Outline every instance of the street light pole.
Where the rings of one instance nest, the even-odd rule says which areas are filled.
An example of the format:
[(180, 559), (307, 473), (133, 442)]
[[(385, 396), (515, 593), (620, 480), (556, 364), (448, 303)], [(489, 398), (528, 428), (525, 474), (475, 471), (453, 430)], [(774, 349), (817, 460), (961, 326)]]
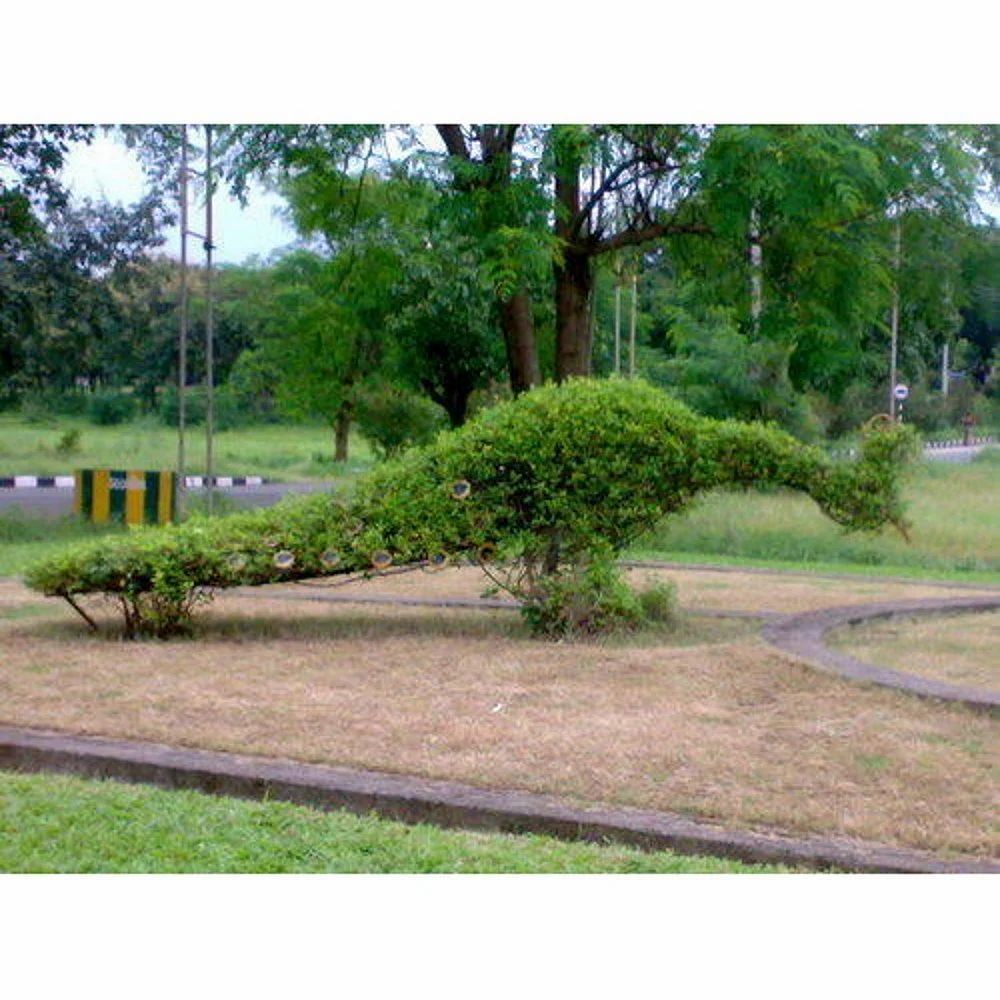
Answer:
[(891, 330), (890, 363), (889, 395), (890, 405), (890, 415), (895, 422), (897, 414), (897, 401), (895, 395), (897, 379), (899, 307), (900, 303), (899, 288), (901, 261), (901, 216), (897, 215), (896, 220), (894, 239), (894, 262), (895, 278), (893, 286), (890, 324)]
[(636, 334), (637, 312), (637, 292), (638, 272), (634, 271), (632, 277), (632, 296), (630, 326), (629, 351), (629, 377), (634, 379), (636, 372)]
[(614, 331), (614, 372), (617, 376), (621, 374), (621, 275), (620, 270), (616, 264), (615, 285), (615, 308)]
[(181, 125), (181, 161), (179, 181), (180, 221), (180, 319), (178, 373), (178, 425), (177, 520), (183, 518), (185, 503), (186, 463), (185, 447), (188, 315), (187, 247), (188, 225), (188, 152), (187, 125)]
[(214, 502), (214, 464), (213, 457), (214, 417), (214, 322), (213, 299), (213, 222), (212, 211), (213, 189), (212, 164), (212, 131), (210, 125), (205, 125), (206, 150), (205, 181), (206, 207), (204, 244), (206, 264), (206, 341), (205, 345), (206, 359), (206, 475), (207, 507), (209, 515), (213, 514)]

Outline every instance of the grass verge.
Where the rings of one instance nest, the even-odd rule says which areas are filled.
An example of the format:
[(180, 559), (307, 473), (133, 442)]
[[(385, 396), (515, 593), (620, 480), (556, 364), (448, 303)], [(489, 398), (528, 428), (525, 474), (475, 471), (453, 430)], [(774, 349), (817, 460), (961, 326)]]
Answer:
[(779, 866), (754, 866), (707, 857), (684, 857), (668, 852), (646, 853), (624, 847), (569, 843), (536, 835), (514, 836), (443, 830), (427, 825), (414, 826), (341, 812), (328, 813), (287, 803), (257, 802), (61, 776), (0, 773), (0, 872), (119, 873), (732, 873), (789, 871)]
[(905, 494), (913, 526), (909, 542), (891, 531), (876, 535), (846, 534), (820, 513), (814, 502), (801, 495), (785, 491), (713, 492), (683, 514), (668, 520), (634, 547), (635, 556), (733, 564), (764, 561), (770, 565), (785, 567), (843, 569), (858, 572), (898, 575), (917, 575), (1000, 581), (1000, 473), (1000, 463), (985, 453), (980, 460), (964, 465), (926, 461), (916, 467)]
[[(54, 418), (44, 423), (33, 423), (13, 414), (0, 415), (0, 475), (42, 475), (65, 474), (76, 468), (100, 467), (161, 469), (177, 467), (177, 431), (153, 418), (142, 418), (126, 424), (104, 427), (80, 419)], [(259, 475), (278, 480), (323, 480), (353, 476), (371, 465), (374, 459), (366, 441), (358, 435), (351, 436), (349, 463), (333, 463), (333, 430), (319, 425), (289, 425), (259, 425), (218, 431), (215, 436), (215, 466), (217, 475)], [(193, 427), (188, 435), (188, 474), (204, 474), (204, 428)], [(79, 432), (79, 444), (68, 452), (59, 448), (62, 435), (74, 430)]]

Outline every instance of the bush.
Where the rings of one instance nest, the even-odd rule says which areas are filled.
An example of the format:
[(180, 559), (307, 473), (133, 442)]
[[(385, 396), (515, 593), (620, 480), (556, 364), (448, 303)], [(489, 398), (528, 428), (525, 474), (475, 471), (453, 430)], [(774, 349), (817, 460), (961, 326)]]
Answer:
[(899, 488), (900, 470), (915, 441), (909, 427), (875, 425), (868, 432), (859, 462), (841, 464), (773, 427), (702, 418), (647, 383), (616, 380), (582, 380), (537, 389), (483, 413), (462, 428), (441, 434), (431, 446), (415, 448), (363, 476), (349, 501), (323, 494), (289, 498), (273, 508), (161, 529), (143, 529), (42, 562), (28, 574), (29, 585), (50, 595), (111, 594), (122, 600), (128, 634), (169, 634), (186, 629), (192, 608), (213, 589), (348, 572), (376, 572), (391, 564), (441, 566), (456, 558), (475, 558), (498, 585), (522, 600), (530, 623), (543, 634), (601, 634), (668, 610), (672, 599), (663, 592), (642, 598), (628, 590), (612, 563), (617, 554), (669, 514), (687, 507), (698, 493), (722, 486), (778, 484), (809, 493), (828, 516), (849, 529), (875, 530), (890, 522), (905, 530)]
[(79, 453), (82, 434), (79, 429), (74, 428), (65, 431), (61, 434), (55, 447), (56, 453), (61, 456), (68, 456)]
[(355, 408), (355, 418), (358, 428), (381, 458), (392, 457), (410, 446), (428, 443), (445, 424), (444, 414), (440, 407), (425, 398), (389, 385), (370, 387), (360, 393)]
[[(252, 415), (242, 411), (235, 395), (226, 385), (216, 387), (214, 394), (214, 425), (216, 430), (226, 430), (249, 423)], [(185, 391), (185, 418), (186, 426), (196, 426), (204, 424), (207, 411), (207, 394), (203, 386), (190, 386)], [(170, 385), (161, 393), (158, 405), (158, 416), (162, 423), (170, 427), (177, 427), (179, 420), (179, 395), (176, 386)]]
[(649, 623), (665, 625), (672, 625), (676, 624), (678, 613), (678, 602), (676, 585), (668, 581), (655, 581), (635, 593), (641, 607), (644, 620)]
[(537, 634), (551, 638), (576, 637), (590, 638), (637, 629), (644, 622), (644, 609), (639, 599), (622, 578), (619, 569), (610, 558), (598, 558), (563, 567), (544, 577), (524, 606), (524, 617)]
[(90, 395), (83, 391), (42, 390), (23, 393), (20, 398), (20, 410), (24, 419), (33, 423), (46, 423), (59, 416), (83, 417), (87, 412)]
[(101, 426), (113, 426), (128, 422), (136, 415), (136, 402), (134, 396), (112, 392), (94, 393), (89, 402), (88, 409), (88, 418), (95, 424)]

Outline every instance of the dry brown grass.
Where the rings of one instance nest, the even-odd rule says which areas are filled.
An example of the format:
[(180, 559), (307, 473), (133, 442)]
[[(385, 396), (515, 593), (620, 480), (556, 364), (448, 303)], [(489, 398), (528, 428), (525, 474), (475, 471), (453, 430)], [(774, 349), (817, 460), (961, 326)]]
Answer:
[(1000, 688), (1000, 611), (987, 613), (878, 620), (839, 630), (832, 636), (832, 644), (864, 660), (944, 681), (996, 690)]
[[(896, 600), (956, 596), (956, 590), (941, 586), (883, 581), (873, 578), (845, 579), (726, 571), (634, 569), (627, 574), (633, 584), (666, 579), (676, 583), (681, 604), (691, 610), (733, 610), (790, 613), (806, 612), (829, 606)], [(481, 595), (489, 582), (477, 568), (454, 568), (438, 573), (418, 572), (380, 577), (333, 587), (329, 592), (341, 595), (354, 594), (438, 598), (474, 598)], [(289, 587), (273, 587), (274, 592), (288, 591)], [(323, 590), (320, 584), (308, 592), (319, 593)], [(307, 587), (294, 587), (295, 592), (305, 592)], [(961, 594), (972, 594), (976, 591), (962, 590)]]
[[(549, 644), (529, 639), (511, 612), (328, 604), (229, 595), (206, 613), (196, 641), (122, 643), (89, 637), (69, 610), (55, 605), (44, 618), (0, 619), (0, 722), (349, 765), (562, 795), (584, 802), (676, 810), (736, 825), (851, 836), (945, 852), (997, 855), (995, 762), (997, 722), (959, 707), (936, 704), (820, 674), (747, 634), (748, 623), (693, 618), (678, 645), (664, 641), (611, 645)], [(803, 602), (845, 603), (845, 588), (807, 587), (812, 581), (753, 579), (733, 582), (728, 592), (772, 604), (778, 583), (797, 590)], [(364, 592), (425, 593), (468, 584), (470, 573), (404, 576), (372, 581)], [(675, 573), (688, 604), (700, 585), (724, 582), (713, 575)]]

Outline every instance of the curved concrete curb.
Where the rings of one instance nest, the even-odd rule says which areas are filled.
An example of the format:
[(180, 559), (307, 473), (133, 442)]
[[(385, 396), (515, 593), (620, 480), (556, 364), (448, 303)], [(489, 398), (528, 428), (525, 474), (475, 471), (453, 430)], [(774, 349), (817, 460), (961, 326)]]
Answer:
[(731, 564), (690, 563), (654, 560), (621, 560), (621, 565), (626, 568), (641, 569), (679, 570), (699, 572), (731, 573), (786, 576), (821, 579), (832, 579), (866, 583), (894, 583), (950, 589), (985, 591), (1000, 591), (1000, 584), (982, 583), (971, 581), (943, 580), (931, 578), (887, 575), (872, 573), (853, 573)]
[(631, 809), (581, 808), (548, 796), (522, 792), (485, 790), (457, 783), (287, 761), (18, 728), (0, 727), (0, 767), (22, 771), (52, 771), (256, 799), (278, 799), (325, 809), (341, 809), (408, 822), (516, 833), (540, 833), (568, 840), (612, 841), (648, 849), (668, 849), (678, 853), (719, 856), (755, 863), (778, 863), (812, 868), (887, 873), (1000, 873), (1000, 864), (985, 859), (945, 860), (927, 853), (855, 841), (818, 838), (796, 839), (780, 835), (728, 830), (667, 813)]
[(825, 637), (833, 629), (874, 619), (917, 614), (952, 614), (1000, 609), (1000, 595), (975, 598), (929, 599), (831, 608), (799, 615), (765, 625), (761, 635), (782, 650), (803, 658), (821, 668), (846, 678), (877, 684), (923, 697), (959, 702), (975, 709), (994, 712), (1000, 707), (1000, 694), (986, 689), (953, 684), (867, 663), (849, 655), (829, 648), (825, 643)]
[[(297, 590), (288, 589), (265, 591), (251, 587), (234, 588), (231, 592), (234, 596), (280, 600), (296, 600), (345, 604), (354, 604), (411, 607), (436, 607), (458, 609), (518, 611), (522, 606), (514, 600), (485, 598), (426, 598), (402, 596), (343, 594), (331, 593), (320, 586), (306, 585)], [(685, 608), (693, 616), (758, 620), (785, 620), (789, 615), (780, 612), (759, 611), (724, 610)]]

